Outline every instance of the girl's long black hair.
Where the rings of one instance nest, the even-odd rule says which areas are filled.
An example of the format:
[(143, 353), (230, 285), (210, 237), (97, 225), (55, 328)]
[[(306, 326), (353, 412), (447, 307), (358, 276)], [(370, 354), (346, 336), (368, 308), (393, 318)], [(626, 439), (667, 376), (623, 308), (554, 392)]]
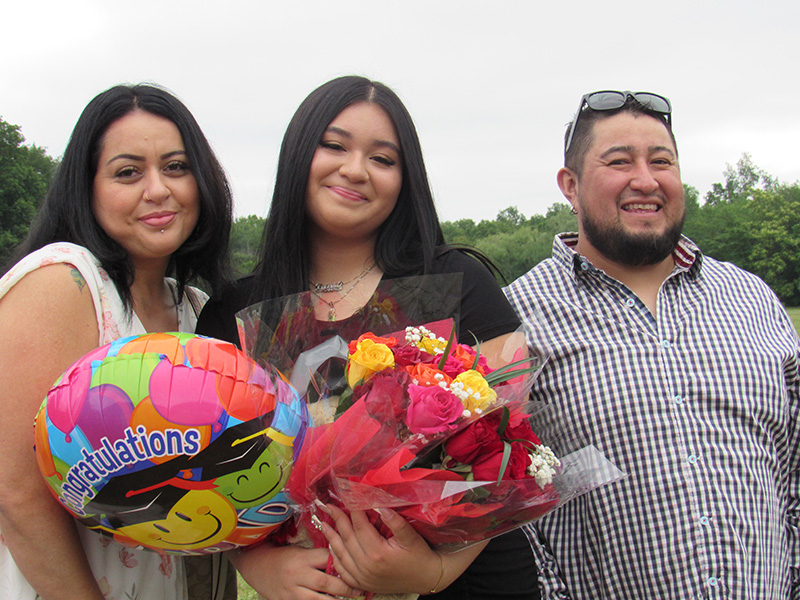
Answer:
[[(393, 123), (400, 143), (402, 166), (402, 186), (394, 209), (379, 229), (375, 250), (375, 263), (390, 277), (429, 272), (435, 256), (444, 250), (445, 241), (436, 211), (415, 126), (407, 110), (395, 92), (383, 84), (358, 76), (344, 76), (332, 80), (317, 88), (302, 102), (289, 123), (280, 151), (274, 192), (262, 243), (260, 262), (255, 271), (251, 298), (252, 302), (301, 292), (308, 289), (310, 262), (305, 209), (308, 179), (312, 159), (325, 130), (340, 112), (354, 103), (365, 102), (376, 104), (386, 111)], [(496, 271), (490, 261), (477, 251), (469, 249), (470, 253)]]

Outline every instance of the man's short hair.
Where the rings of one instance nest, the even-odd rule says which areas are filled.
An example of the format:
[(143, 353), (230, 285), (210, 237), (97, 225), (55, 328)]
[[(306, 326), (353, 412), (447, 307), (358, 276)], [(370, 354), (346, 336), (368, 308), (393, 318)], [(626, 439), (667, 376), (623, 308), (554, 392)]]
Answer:
[(582, 109), (567, 126), (564, 143), (566, 147), (572, 124), (576, 120), (569, 149), (565, 149), (564, 166), (572, 171), (580, 178), (584, 164), (585, 158), (594, 140), (593, 136), (594, 124), (598, 121), (611, 117), (621, 112), (628, 112), (634, 114), (642, 114), (654, 118), (665, 126), (675, 147), (677, 157), (677, 144), (670, 124), (665, 115), (651, 110), (630, 96), (626, 100), (624, 105), (618, 108), (609, 110), (594, 110), (585, 104)]

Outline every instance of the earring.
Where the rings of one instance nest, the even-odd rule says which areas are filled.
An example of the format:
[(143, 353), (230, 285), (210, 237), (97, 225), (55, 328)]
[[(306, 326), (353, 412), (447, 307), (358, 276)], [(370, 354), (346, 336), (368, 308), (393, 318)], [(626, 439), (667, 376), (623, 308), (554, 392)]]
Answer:
[(573, 205), (570, 210), (571, 214), (576, 215), (578, 214), (578, 212), (577, 210)]

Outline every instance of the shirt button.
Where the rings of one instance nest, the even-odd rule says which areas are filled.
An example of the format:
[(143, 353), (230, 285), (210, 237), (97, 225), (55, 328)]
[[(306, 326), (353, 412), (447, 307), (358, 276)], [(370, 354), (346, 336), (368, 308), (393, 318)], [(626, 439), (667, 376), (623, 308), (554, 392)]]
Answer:
[(710, 577), (708, 580), (708, 585), (712, 587), (716, 586), (718, 582), (718, 579), (715, 577)]
[(679, 405), (682, 404), (683, 400), (683, 397), (679, 395), (675, 395), (674, 400), (675, 403)]
[(700, 519), (700, 523), (705, 526), (706, 524), (707, 526), (709, 522), (709, 518), (706, 516), (702, 516)]
[(664, 349), (668, 349), (671, 347), (671, 343), (670, 341), (665, 339), (666, 340), (662, 340), (661, 344)]
[(580, 267), (583, 271), (587, 271), (590, 268), (588, 263), (584, 261), (580, 263)]
[(697, 456), (693, 454), (688, 457), (688, 462), (693, 465), (697, 462)]
[(625, 305), (629, 308), (635, 307), (634, 306), (635, 304), (635, 300), (631, 298), (628, 298), (625, 303)]

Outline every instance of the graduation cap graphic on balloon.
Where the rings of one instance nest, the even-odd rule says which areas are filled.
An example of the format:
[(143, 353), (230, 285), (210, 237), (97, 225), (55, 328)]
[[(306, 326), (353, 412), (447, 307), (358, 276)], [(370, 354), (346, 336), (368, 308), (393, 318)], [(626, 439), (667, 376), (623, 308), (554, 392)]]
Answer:
[[(200, 553), (225, 549), (259, 541), (291, 513), (282, 492), (309, 421), (304, 403), (282, 377), (256, 365), (231, 344), (188, 334), (147, 334), (158, 337), (154, 342), (160, 352), (148, 352), (147, 336), (138, 336), (98, 349), (71, 367), (49, 394), (36, 420), (37, 459), (55, 497), (84, 524), (128, 544), (148, 547), (161, 552)], [(80, 423), (87, 420), (81, 413), (89, 410), (96, 430), (97, 415), (114, 415), (107, 429), (87, 436)], [(170, 394), (179, 400), (170, 405), (164, 399)], [(130, 374), (138, 369), (139, 381)], [(107, 386), (98, 394), (98, 386)]]

